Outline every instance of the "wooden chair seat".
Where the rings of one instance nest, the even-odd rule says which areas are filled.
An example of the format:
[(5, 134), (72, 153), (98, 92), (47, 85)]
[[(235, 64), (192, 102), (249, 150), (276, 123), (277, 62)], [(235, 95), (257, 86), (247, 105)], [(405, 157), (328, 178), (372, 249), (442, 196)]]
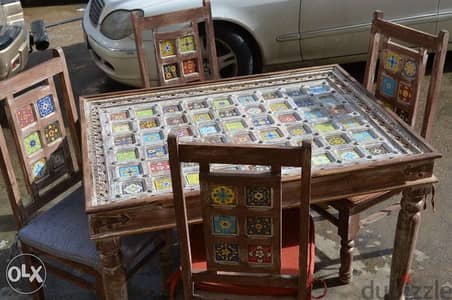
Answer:
[[(101, 263), (99, 255), (96, 249), (96, 245), (94, 241), (89, 239), (88, 224), (88, 217), (84, 210), (84, 197), (83, 188), (79, 188), (55, 205), (35, 218), (18, 232), (18, 237), (21, 242), (35, 249), (53, 256), (76, 262), (90, 267), (100, 271)], [(145, 255), (153, 250), (157, 241), (155, 234), (143, 234), (126, 237), (121, 240), (121, 249), (123, 265), (127, 272), (136, 265), (141, 254)]]

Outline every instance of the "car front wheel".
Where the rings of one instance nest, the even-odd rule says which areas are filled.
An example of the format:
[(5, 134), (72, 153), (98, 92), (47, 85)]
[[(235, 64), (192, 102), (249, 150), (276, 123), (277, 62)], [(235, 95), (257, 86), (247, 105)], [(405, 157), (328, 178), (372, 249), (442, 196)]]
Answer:
[(224, 78), (245, 75), (249, 75), (255, 73), (256, 67), (256, 62), (250, 44), (242, 34), (236, 30), (233, 29), (226, 26), (215, 24), (215, 32), (216, 48), (220, 73), (220, 77)]

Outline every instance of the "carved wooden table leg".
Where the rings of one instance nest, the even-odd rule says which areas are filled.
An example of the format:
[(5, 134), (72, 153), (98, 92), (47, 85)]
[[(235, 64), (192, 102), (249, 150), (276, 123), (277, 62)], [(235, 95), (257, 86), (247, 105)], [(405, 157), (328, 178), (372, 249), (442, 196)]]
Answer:
[(401, 300), (405, 299), (404, 294), (404, 290), (409, 277), (408, 277), (415, 248), (421, 216), (420, 212), (424, 205), (425, 195), (429, 194), (432, 187), (429, 185), (404, 189), (401, 204), (401, 210), (399, 213), (395, 237), (391, 266), (390, 285), (389, 292), (384, 299), (389, 300)]
[(116, 238), (110, 238), (96, 241), (97, 249), (99, 253), (102, 265), (102, 277), (105, 290), (105, 295), (107, 300), (127, 300), (127, 284), (125, 272), (121, 264), (120, 241), (120, 237)]
[(352, 279), (352, 275), (353, 269), (352, 265), (353, 259), (353, 252), (355, 248), (355, 241), (359, 228), (360, 217), (359, 214), (351, 214), (348, 209), (340, 209), (339, 212), (339, 221), (338, 232), (341, 239), (340, 259), (341, 263), (339, 273), (339, 280), (343, 283), (350, 283)]

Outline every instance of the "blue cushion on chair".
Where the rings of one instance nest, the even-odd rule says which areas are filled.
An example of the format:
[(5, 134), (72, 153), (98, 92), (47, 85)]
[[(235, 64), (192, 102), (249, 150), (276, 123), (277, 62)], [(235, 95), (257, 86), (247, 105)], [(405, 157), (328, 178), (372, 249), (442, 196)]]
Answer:
[[(32, 247), (58, 257), (63, 258), (95, 268), (99, 270), (101, 264), (99, 255), (97, 251), (95, 241), (89, 239), (88, 222), (88, 217), (84, 210), (85, 205), (83, 188), (79, 188), (57, 204), (40, 215), (36, 217), (28, 224), (19, 231), (18, 236), (20, 241)], [(140, 249), (149, 248), (158, 233), (143, 234), (127, 236), (121, 239), (121, 250), (122, 260), (126, 269), (135, 266), (134, 259), (142, 256), (136, 256)]]

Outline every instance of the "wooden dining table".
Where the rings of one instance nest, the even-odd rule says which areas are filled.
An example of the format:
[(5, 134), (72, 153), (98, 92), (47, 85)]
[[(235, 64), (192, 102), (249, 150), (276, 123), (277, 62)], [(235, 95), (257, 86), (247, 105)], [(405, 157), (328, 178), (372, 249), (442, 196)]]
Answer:
[[(338, 65), (324, 66), (292, 70), (182, 86), (137, 90), (81, 97), (81, 118), (84, 186), (91, 239), (95, 239), (102, 263), (102, 272), (107, 299), (127, 299), (126, 277), (121, 263), (120, 238), (126, 235), (176, 228), (166, 139), (169, 132), (175, 132), (182, 139), (211, 143), (254, 144), (270, 144), (282, 147), (299, 145), (304, 138), (313, 140), (312, 203), (327, 203), (332, 200), (376, 192), (400, 190), (402, 194), (401, 207), (396, 228), (387, 299), (402, 299), (407, 276), (410, 268), (420, 223), (420, 213), (436, 179), (433, 173), (434, 161), (442, 156), (394, 114), (381, 107), (369, 92)], [(202, 222), (197, 165), (191, 164), (183, 165), (189, 219), (191, 223)], [(283, 173), (283, 208), (297, 207), (300, 191), (298, 169), (284, 168)], [(261, 171), (261, 166), (216, 166), (225, 169), (247, 168), (251, 171)]]

